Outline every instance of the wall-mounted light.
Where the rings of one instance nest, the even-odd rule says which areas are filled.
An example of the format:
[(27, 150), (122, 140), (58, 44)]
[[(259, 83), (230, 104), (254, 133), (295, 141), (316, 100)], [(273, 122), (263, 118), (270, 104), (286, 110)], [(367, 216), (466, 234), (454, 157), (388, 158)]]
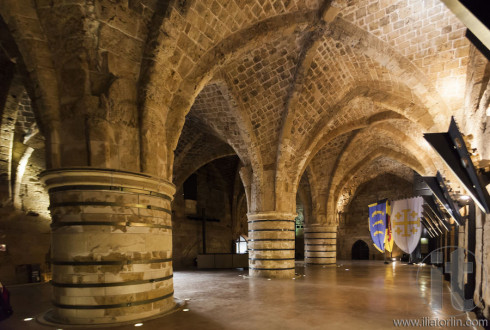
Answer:
[(0, 244), (0, 251), (5, 252), (7, 251), (7, 245), (5, 244)]

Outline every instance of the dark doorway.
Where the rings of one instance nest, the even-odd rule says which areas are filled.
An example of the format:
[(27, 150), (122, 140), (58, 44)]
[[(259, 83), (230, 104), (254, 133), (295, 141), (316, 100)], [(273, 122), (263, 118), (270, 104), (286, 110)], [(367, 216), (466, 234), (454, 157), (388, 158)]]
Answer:
[(368, 244), (361, 240), (358, 240), (353, 244), (352, 249), (352, 260), (369, 260), (369, 249)]

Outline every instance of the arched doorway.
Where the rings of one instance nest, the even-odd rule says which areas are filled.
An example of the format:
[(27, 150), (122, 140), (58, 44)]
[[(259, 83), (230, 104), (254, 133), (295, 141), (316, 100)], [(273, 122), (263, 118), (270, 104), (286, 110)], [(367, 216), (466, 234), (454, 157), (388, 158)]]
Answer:
[(352, 260), (369, 260), (369, 249), (368, 244), (361, 240), (358, 240), (353, 244), (352, 249)]

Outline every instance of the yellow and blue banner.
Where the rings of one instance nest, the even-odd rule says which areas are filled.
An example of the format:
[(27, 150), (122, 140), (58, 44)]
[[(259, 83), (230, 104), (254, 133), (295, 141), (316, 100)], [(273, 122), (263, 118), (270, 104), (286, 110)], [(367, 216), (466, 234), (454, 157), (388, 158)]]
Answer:
[(388, 202), (389, 201), (385, 200), (369, 205), (369, 227), (374, 245), (376, 249), (383, 253), (385, 249), (385, 240), (387, 236), (387, 220)]
[(390, 218), (391, 214), (391, 207), (390, 202), (388, 199), (386, 202), (386, 225), (385, 246), (385, 250), (389, 252), (392, 252), (394, 243), (394, 239), (391, 224)]

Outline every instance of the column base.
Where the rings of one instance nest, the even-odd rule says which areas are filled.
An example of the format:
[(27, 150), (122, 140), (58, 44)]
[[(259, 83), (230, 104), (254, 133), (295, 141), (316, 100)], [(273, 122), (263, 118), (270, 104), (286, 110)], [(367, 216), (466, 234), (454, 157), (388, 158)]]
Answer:
[(249, 276), (254, 277), (277, 278), (293, 278), (295, 275), (295, 223), (294, 219), (295, 215), (279, 213), (256, 213), (248, 215), (249, 235)]
[(285, 279), (290, 279), (294, 277), (295, 277), (295, 269), (294, 267), (291, 269), (283, 268), (279, 268), (275, 270), (267, 269), (268, 270), (249, 269), (249, 276), (252, 277), (268, 278)]
[(316, 226), (312, 225), (304, 229), (305, 253), (305, 265), (336, 265), (336, 246), (337, 226)]
[(56, 319), (55, 314), (55, 310), (51, 309), (36, 318), (36, 321), (41, 324), (58, 328), (68, 327), (71, 328), (97, 328), (109, 326), (118, 326), (131, 325), (137, 323), (143, 323), (147, 321), (156, 319), (161, 318), (174, 313), (180, 311), (186, 307), (187, 302), (176, 298), (174, 298), (173, 308), (155, 315), (138, 319), (118, 322), (97, 324), (92, 323), (82, 324), (77, 324), (63, 323)]
[(143, 174), (104, 169), (84, 168), (68, 168), (46, 171), (42, 175), (50, 196), (50, 209), (52, 217), (52, 247), (51, 252), (53, 299), (54, 308), (50, 314), (50, 320), (60, 324), (81, 325), (129, 322), (159, 315), (175, 308), (173, 293), (171, 201), (176, 188), (168, 181)]

